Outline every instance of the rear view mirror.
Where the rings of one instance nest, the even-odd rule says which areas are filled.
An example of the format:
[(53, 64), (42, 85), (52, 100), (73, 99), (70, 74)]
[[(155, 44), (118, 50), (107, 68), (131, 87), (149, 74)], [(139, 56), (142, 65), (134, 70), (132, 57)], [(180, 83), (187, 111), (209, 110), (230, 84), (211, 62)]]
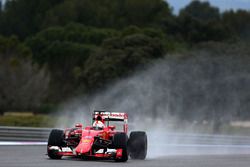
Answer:
[(116, 128), (113, 124), (112, 126), (109, 126), (110, 129), (113, 130)]
[(76, 123), (75, 126), (77, 128), (82, 128), (84, 126), (80, 123)]

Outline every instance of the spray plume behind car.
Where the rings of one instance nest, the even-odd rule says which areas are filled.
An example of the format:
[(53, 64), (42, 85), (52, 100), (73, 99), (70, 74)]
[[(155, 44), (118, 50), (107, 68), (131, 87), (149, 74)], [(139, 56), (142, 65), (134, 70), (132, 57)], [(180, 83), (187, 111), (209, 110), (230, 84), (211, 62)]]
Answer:
[[(164, 134), (173, 132), (186, 133), (223, 133), (223, 129), (220, 129), (220, 125), (230, 121), (236, 117), (236, 112), (243, 104), (239, 102), (244, 100), (248, 97), (250, 76), (248, 72), (243, 65), (248, 65), (243, 63), (232, 55), (212, 56), (206, 52), (198, 52), (191, 58), (185, 58), (178, 60), (173, 58), (158, 61), (151, 65), (147, 70), (139, 72), (128, 78), (112, 84), (109, 88), (90, 97), (83, 97), (77, 98), (63, 105), (60, 114), (65, 113), (67, 116), (72, 118), (72, 123), (76, 123), (84, 119), (83, 124), (89, 124), (88, 115), (92, 109), (107, 109), (113, 111), (122, 111), (128, 113), (132, 127), (130, 130), (142, 129), (148, 131), (149, 143), (149, 157), (153, 157), (156, 155), (165, 155), (174, 150), (161, 150), (162, 146), (167, 143), (182, 144), (182, 140), (174, 138)], [(58, 126), (65, 126), (65, 122), (58, 122)], [(216, 145), (216, 135), (214, 142)]]

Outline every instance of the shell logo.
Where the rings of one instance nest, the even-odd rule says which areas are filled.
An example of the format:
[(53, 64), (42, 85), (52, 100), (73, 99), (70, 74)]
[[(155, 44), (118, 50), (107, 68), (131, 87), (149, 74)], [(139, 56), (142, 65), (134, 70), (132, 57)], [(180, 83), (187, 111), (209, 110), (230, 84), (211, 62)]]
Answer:
[(104, 139), (107, 138), (107, 134), (108, 136), (107, 132), (103, 132), (103, 135), (102, 136)]
[(91, 139), (83, 139), (82, 142), (85, 143), (90, 143), (91, 141)]

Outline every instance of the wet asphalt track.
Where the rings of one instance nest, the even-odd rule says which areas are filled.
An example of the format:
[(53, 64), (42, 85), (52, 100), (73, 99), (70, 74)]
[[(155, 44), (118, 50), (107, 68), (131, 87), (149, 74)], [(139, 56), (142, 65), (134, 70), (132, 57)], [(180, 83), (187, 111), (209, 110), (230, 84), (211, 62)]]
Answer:
[[(137, 160), (129, 160), (125, 163), (118, 163), (111, 161), (100, 161), (102, 160), (94, 161), (86, 161), (78, 159), (68, 158), (64, 158), (61, 160), (49, 160), (45, 154), (46, 150), (46, 146), (0, 146), (0, 166), (3, 167), (60, 167), (101, 167), (99, 166), (106, 167), (118, 166), (123, 167), (250, 167), (250, 150), (247, 148), (242, 151), (235, 148), (229, 154), (227, 153), (218, 154), (218, 153), (213, 154), (211, 149), (209, 153), (203, 152), (202, 154), (196, 153), (198, 152), (185, 155), (186, 154), (170, 154), (163, 156), (154, 156), (150, 157), (146, 160), (141, 161)], [(182, 148), (179, 147), (180, 152), (182, 152)]]

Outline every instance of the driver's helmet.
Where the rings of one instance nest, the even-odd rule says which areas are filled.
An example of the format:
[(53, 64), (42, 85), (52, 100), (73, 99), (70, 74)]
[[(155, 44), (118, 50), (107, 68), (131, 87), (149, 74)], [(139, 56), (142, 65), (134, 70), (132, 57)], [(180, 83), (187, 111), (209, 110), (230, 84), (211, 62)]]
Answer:
[(99, 120), (95, 121), (93, 124), (93, 127), (100, 129), (103, 129), (104, 127), (104, 123), (101, 121), (97, 121)]
[(103, 129), (104, 127), (104, 122), (103, 124), (101, 116), (97, 116), (97, 117), (94, 123), (93, 122), (93, 127), (97, 129)]

